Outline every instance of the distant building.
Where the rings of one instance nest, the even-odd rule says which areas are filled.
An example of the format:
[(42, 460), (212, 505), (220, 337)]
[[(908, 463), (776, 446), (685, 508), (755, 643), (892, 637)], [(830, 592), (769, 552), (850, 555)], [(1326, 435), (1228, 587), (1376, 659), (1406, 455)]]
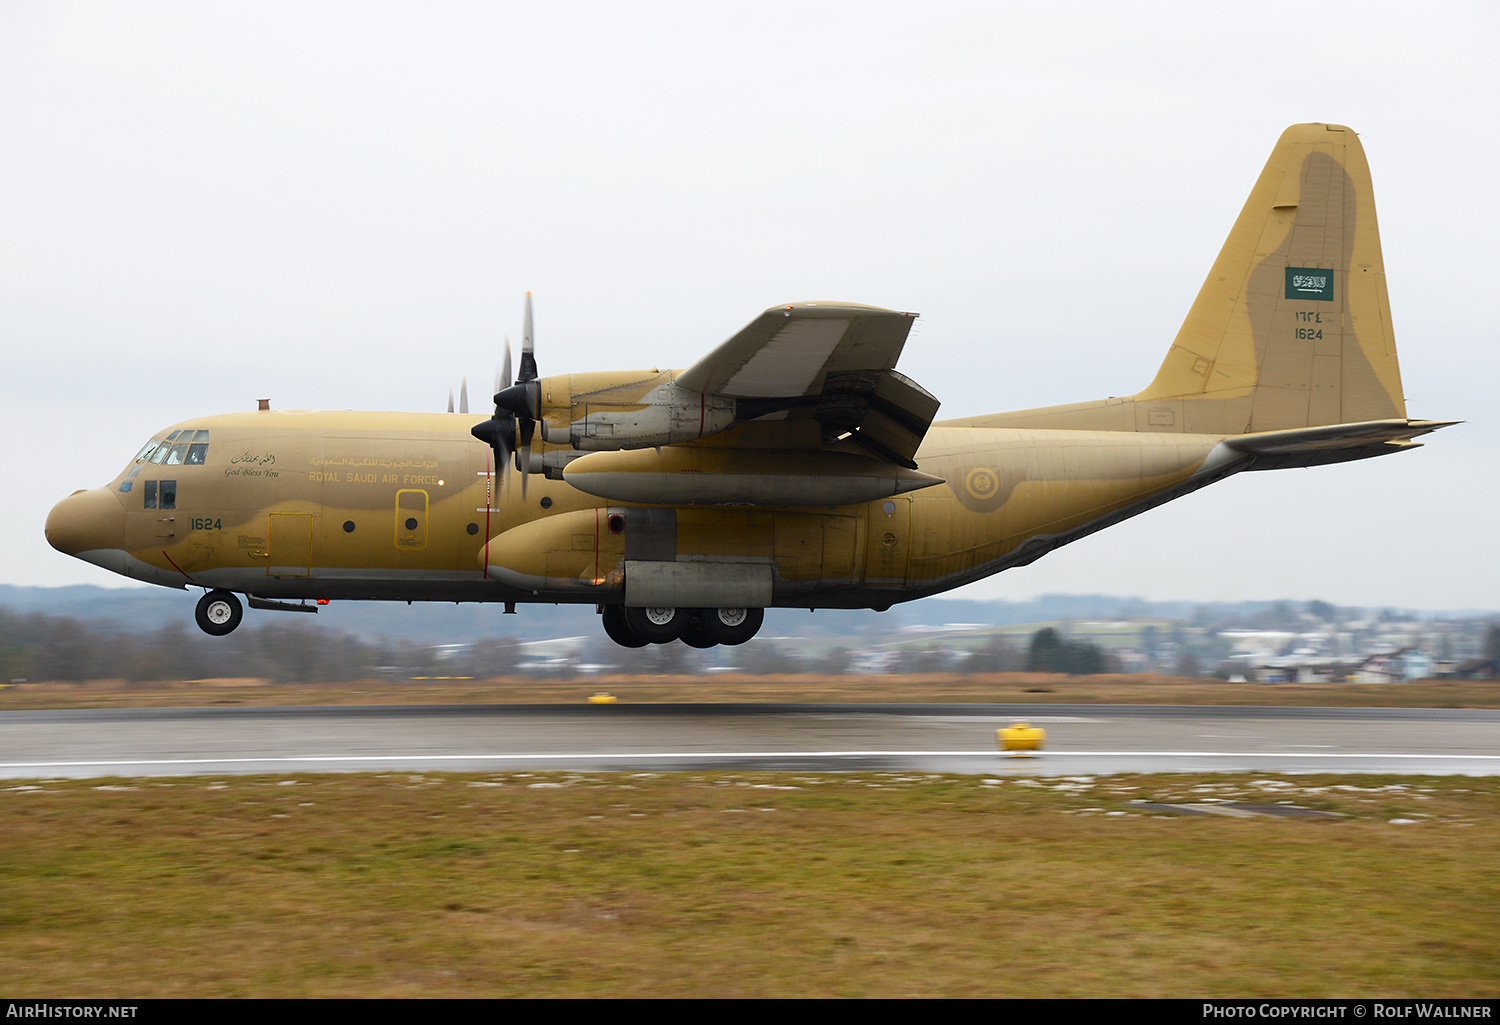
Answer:
[(1392, 652), (1373, 655), (1360, 664), (1355, 674), (1356, 682), (1383, 683), (1398, 683), (1432, 677), (1436, 661), (1425, 652), (1413, 647), (1405, 647)]

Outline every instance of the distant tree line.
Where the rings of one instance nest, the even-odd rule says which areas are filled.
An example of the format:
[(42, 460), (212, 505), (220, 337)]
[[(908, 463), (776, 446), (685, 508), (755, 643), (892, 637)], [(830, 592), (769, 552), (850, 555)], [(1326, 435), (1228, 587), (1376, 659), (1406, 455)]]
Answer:
[[(175, 619), (150, 632), (127, 629), (111, 622), (0, 609), (0, 683), (21, 679), (30, 681), (116, 679), (144, 682), (220, 678), (258, 678), (280, 683), (333, 682), (375, 678), (471, 677), (480, 679), (515, 674), (524, 663), (521, 642), (512, 638), (484, 639), (471, 644), (442, 647), (396, 639), (373, 641), (287, 616), (265, 617), (261, 625), (246, 624), (226, 637), (212, 638)], [(766, 637), (740, 647), (704, 652), (678, 644), (624, 650), (600, 637), (586, 645), (579, 659), (550, 660), (545, 670), (551, 676), (572, 674), (580, 662), (627, 673), (697, 675), (711, 666), (725, 666), (752, 675), (811, 673), (837, 675), (869, 669), (843, 646), (810, 657)], [(1039, 630), (1024, 649), (1002, 635), (966, 651), (931, 642), (888, 650), (877, 671), (902, 674), (1037, 672), (1084, 674), (1121, 671), (1115, 660), (1097, 645), (1064, 639), (1054, 628)]]
[(0, 683), (20, 679), (70, 681), (117, 678), (135, 681), (187, 680), (211, 678), (260, 678), (282, 683), (345, 681), (391, 675), (502, 675), (514, 670), (518, 660), (517, 642), (503, 639), (479, 641), (452, 659), (428, 645), (399, 640), (371, 643), (349, 634), (276, 618), (256, 628), (247, 624), (226, 637), (211, 638), (185, 623), (172, 621), (149, 633), (125, 630), (113, 623), (0, 609)]

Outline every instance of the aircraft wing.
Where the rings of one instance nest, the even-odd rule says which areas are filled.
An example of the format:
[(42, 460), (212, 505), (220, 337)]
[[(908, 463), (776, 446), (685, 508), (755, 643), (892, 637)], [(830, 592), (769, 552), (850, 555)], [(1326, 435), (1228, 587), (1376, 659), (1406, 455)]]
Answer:
[(745, 419), (768, 415), (809, 415), (822, 425), (825, 443), (848, 436), (879, 457), (914, 469), (912, 458), (939, 406), (937, 399), (894, 369), (916, 314), (846, 303), (809, 302), (773, 307), (675, 378), (678, 386), (702, 393), (736, 399)]
[(828, 372), (884, 370), (894, 368), (916, 315), (859, 304), (806, 302), (771, 308), (676, 378), (678, 384), (693, 391), (739, 398), (783, 398), (818, 395)]

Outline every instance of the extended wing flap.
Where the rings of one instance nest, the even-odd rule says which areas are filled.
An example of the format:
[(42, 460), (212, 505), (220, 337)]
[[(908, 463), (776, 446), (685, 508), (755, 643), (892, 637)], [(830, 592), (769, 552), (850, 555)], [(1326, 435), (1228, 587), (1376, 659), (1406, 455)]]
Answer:
[(852, 436), (854, 440), (872, 452), (892, 462), (914, 469), (916, 465), (913, 458), (939, 408), (939, 400), (913, 381), (894, 371), (885, 371), (879, 377), (862, 418)]
[(739, 398), (793, 398), (818, 395), (829, 372), (881, 371), (894, 368), (916, 315), (870, 306), (845, 303), (809, 302), (772, 307), (675, 379), (678, 385), (696, 392)]

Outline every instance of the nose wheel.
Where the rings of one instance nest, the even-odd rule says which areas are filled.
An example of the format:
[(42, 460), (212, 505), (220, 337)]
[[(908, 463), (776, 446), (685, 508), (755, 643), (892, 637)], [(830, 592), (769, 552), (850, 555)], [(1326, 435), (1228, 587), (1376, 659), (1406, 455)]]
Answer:
[(195, 611), (195, 618), (198, 626), (206, 633), (212, 636), (222, 636), (230, 633), (237, 628), (243, 618), (243, 605), (235, 594), (224, 590), (214, 590), (206, 593), (198, 602)]

